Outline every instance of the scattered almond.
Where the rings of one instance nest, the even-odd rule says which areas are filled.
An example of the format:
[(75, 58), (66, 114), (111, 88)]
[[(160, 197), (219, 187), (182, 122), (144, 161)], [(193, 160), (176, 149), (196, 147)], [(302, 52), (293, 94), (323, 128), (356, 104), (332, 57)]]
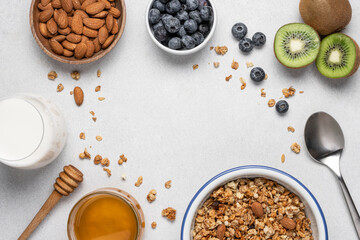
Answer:
[(235, 61), (234, 62), (234, 58), (231, 65), (231, 67), (232, 69), (237, 70), (239, 66), (239, 63)]
[(135, 184), (136, 187), (139, 187), (143, 182), (143, 178), (141, 175), (139, 178), (138, 176), (137, 182)]
[(220, 240), (223, 240), (225, 235), (226, 227), (224, 224), (221, 224), (217, 227), (216, 232), (216, 238)]
[(56, 72), (54, 71), (52, 71), (48, 73), (48, 79), (51, 80), (55, 80), (58, 76)]
[(294, 142), (291, 146), (291, 150), (295, 153), (297, 154), (300, 153), (301, 148), (299, 144), (295, 142), (295, 144)]
[(85, 140), (85, 133), (83, 132), (81, 132), (79, 136), (80, 139)]
[(268, 102), (268, 106), (270, 107), (274, 107), (275, 103), (276, 103), (275, 99), (270, 99)]
[(170, 189), (172, 185), (171, 186), (172, 182), (173, 181), (169, 180), (165, 182), (165, 187), (166, 189)]
[(83, 102), (84, 98), (84, 94), (81, 88), (77, 86), (78, 87), (75, 87), (73, 91), (74, 93), (74, 97), (75, 103), (79, 106), (81, 106)]
[(264, 213), (262, 205), (258, 202), (253, 202), (251, 206), (251, 208), (255, 216), (258, 216), (256, 217), (260, 218), (262, 217)]
[(280, 224), (286, 229), (290, 230), (294, 230), (296, 226), (296, 222), (294, 220), (287, 217), (284, 217), (281, 221), (280, 219)]
[(147, 197), (147, 201), (150, 203), (151, 203), (156, 200), (156, 195), (157, 193), (155, 189), (153, 189), (148, 193)]

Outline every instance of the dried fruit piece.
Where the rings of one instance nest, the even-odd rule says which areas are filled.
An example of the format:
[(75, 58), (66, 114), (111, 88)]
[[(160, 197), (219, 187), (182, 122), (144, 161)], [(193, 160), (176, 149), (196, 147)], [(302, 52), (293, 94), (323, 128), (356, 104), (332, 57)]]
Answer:
[(54, 71), (52, 71), (48, 73), (48, 79), (51, 80), (55, 80), (58, 76), (56, 72)]
[(251, 206), (252, 211), (256, 217), (257, 216), (259, 218), (261, 218), (262, 217), (264, 213), (262, 205), (258, 202), (253, 202)]
[(281, 221), (280, 219), (280, 224), (285, 228), (289, 230), (291, 230), (295, 229), (296, 225), (296, 222), (294, 220), (287, 217), (284, 217)]
[(73, 91), (74, 93), (74, 98), (75, 102), (79, 107), (83, 102), (84, 98), (84, 94), (82, 89), (81, 88), (77, 86), (78, 87), (75, 87)]
[(150, 203), (151, 203), (156, 200), (156, 195), (157, 193), (155, 189), (153, 189), (148, 193), (147, 197), (147, 201)]
[(168, 220), (173, 221), (176, 219), (176, 210), (170, 207), (167, 208), (162, 210), (162, 213), (161, 213), (163, 217), (167, 217)]
[(139, 187), (143, 182), (143, 178), (141, 175), (139, 178), (138, 176), (137, 182), (135, 184), (136, 187)]

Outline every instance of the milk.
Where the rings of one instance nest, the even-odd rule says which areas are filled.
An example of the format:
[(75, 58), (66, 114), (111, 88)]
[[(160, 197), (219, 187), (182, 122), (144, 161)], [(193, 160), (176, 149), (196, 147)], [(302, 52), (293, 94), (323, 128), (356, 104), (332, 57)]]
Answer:
[(18, 96), (0, 100), (0, 162), (13, 167), (27, 169), (39, 168), (46, 165), (55, 160), (62, 150), (65, 144), (67, 135), (64, 119), (56, 106), (48, 100), (40, 96), (32, 94), (24, 94)]

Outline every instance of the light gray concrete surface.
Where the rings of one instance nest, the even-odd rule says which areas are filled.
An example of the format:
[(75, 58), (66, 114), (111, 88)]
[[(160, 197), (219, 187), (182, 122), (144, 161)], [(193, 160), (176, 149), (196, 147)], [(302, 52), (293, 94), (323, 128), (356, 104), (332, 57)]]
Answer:
[[(307, 117), (314, 112), (321, 110), (329, 112), (337, 119), (343, 128), (346, 140), (346, 146), (341, 165), (344, 176), (356, 204), (360, 209), (360, 190), (359, 131), (360, 73), (343, 80), (330, 80), (321, 76), (313, 65), (301, 70), (290, 70), (283, 67), (276, 61), (272, 50), (273, 39), (277, 29), (284, 24), (301, 21), (298, 9), (298, 1), (278, 0), (243, 0), (215, 1), (218, 14), (218, 23), (216, 32), (208, 47), (195, 55), (187, 57), (169, 56), (155, 46), (147, 34), (144, 17), (147, 1), (127, 1), (127, 22), (124, 34), (114, 50), (104, 58), (94, 63), (82, 66), (73, 66), (55, 62), (44, 54), (36, 44), (31, 34), (28, 19), (30, 0), (8, 1), (0, 10), (0, 70), (1, 76), (0, 97), (11, 96), (21, 92), (37, 93), (53, 100), (65, 115), (69, 133), (68, 142), (63, 152), (55, 162), (39, 170), (25, 171), (13, 169), (4, 165), (0, 165), (0, 240), (16, 239), (34, 216), (53, 189), (52, 185), (57, 175), (65, 164), (72, 164), (80, 168), (85, 174), (84, 183), (69, 197), (62, 200), (33, 234), (32, 239), (66, 239), (67, 218), (71, 208), (79, 198), (90, 191), (107, 186), (124, 189), (136, 197), (144, 208), (147, 224), (145, 235), (146, 240), (179, 239), (181, 222), (188, 203), (200, 186), (217, 173), (232, 167), (248, 164), (260, 164), (279, 168), (297, 177), (314, 193), (323, 208), (329, 228), (330, 239), (356, 239), (356, 235), (337, 181), (328, 169), (311, 161), (304, 147), (303, 129)], [(268, 39), (265, 47), (246, 56), (241, 54), (230, 32), (232, 25), (239, 21), (246, 23), (249, 30), (249, 36), (258, 31), (264, 32)], [(305, 92), (288, 99), (290, 110), (285, 116), (280, 116), (266, 105), (270, 98), (280, 99), (282, 89), (290, 86)], [(88, 160), (78, 160), (78, 154), (85, 148), (91, 146), (90, 152), (93, 156), (99, 153), (110, 158), (112, 175), (109, 179), (103, 170)], [(353, 11), (353, 19), (345, 32), (360, 43), (360, 1), (351, 0)], [(245, 61), (251, 61), (265, 69), (270, 77), (258, 86), (250, 81)], [(85, 101), (81, 107), (77, 107), (69, 93), (76, 85), (81, 86), (85, 93)], [(161, 217), (161, 210), (169, 206), (177, 208), (177, 220), (171, 223)], [(230, 51), (224, 56), (218, 56), (207, 48), (212, 45), (227, 45)], [(158, 192), (157, 200), (150, 205), (146, 200), (146, 194), (154, 187)], [(292, 153), (289, 146), (297, 141), (303, 149), (299, 155)], [(123, 166), (118, 166), (117, 159), (124, 152), (129, 161)], [(81, 78), (78, 82), (69, 77), (72, 70), (80, 70)], [(47, 73), (55, 69), (59, 76), (55, 81), (47, 80)], [(139, 175), (144, 176), (144, 183), (139, 189), (133, 185)], [(248, 82), (245, 90), (241, 91), (239, 77), (244, 77)], [(241, 64), (237, 71), (230, 69), (232, 58)], [(173, 187), (169, 190), (164, 189), (164, 181), (173, 180)], [(61, 82), (66, 89), (60, 93), (56, 93), (56, 87)], [(95, 112), (98, 119), (95, 124), (91, 119), (90, 110)], [(159, 222), (156, 231), (149, 228), (152, 221)], [(291, 125), (296, 129), (295, 133), (288, 133), (286, 128)], [(78, 139), (81, 131), (86, 133), (86, 141)], [(220, 61), (220, 68), (214, 69), (212, 61)], [(261, 87), (267, 94), (266, 98), (259, 97)], [(102, 143), (95, 140), (96, 134), (104, 137)], [(95, 94), (94, 89), (98, 85), (102, 86), (101, 92)], [(287, 161), (281, 164), (280, 157), (284, 152)], [(129, 176), (126, 181), (121, 181), (121, 173)], [(102, 70), (101, 78), (96, 77), (97, 68)], [(224, 77), (230, 74), (234, 76), (228, 83)], [(102, 103), (97, 100), (100, 95), (107, 98)], [(193, 71), (192, 64), (199, 64), (199, 69)]]

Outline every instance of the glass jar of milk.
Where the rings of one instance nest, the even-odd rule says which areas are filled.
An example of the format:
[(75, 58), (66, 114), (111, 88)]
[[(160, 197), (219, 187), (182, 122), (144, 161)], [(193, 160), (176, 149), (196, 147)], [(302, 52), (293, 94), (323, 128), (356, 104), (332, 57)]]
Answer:
[(42, 167), (52, 162), (61, 152), (66, 142), (67, 134), (65, 123), (62, 115), (56, 106), (48, 100), (38, 95), (32, 94), (23, 94), (18, 96), (0, 100), (0, 162), (12, 167), (26, 169), (33, 169)]

